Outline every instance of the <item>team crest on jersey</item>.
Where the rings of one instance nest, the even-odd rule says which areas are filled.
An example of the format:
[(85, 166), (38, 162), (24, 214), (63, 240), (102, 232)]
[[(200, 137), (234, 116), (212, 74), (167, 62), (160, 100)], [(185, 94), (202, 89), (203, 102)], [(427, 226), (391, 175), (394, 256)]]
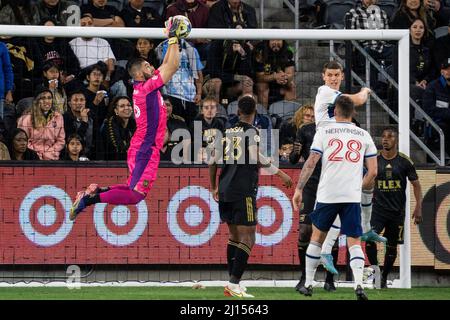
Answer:
[(257, 143), (260, 143), (260, 136), (259, 135), (255, 135), (254, 137), (254, 141)]
[(155, 75), (150, 79), (155, 80), (159, 79), (158, 78), (158, 77), (159, 76)]
[(134, 105), (134, 108), (135, 118), (139, 118), (140, 116), (140, 112), (141, 114), (140, 108), (136, 105)]

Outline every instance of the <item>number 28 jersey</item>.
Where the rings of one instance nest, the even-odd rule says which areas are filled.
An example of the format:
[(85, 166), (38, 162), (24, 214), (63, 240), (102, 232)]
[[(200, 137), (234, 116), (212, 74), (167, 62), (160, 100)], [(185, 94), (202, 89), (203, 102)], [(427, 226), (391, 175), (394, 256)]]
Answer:
[(317, 202), (324, 203), (361, 203), (361, 198), (363, 171), (363, 165), (366, 158), (377, 156), (377, 149), (369, 133), (351, 123), (343, 122), (338, 122), (334, 123), (330, 123), (326, 126), (318, 128), (311, 148), (311, 152), (316, 152), (322, 155), (322, 169), (317, 194)]

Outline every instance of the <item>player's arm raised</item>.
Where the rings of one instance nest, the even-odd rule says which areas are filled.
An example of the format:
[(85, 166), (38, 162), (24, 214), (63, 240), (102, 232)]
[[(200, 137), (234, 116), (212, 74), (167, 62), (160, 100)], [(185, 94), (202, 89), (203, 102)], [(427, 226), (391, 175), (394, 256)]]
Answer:
[(349, 97), (355, 105), (356, 106), (361, 106), (366, 103), (370, 94), (372, 91), (372, 90), (366, 87), (364, 87), (358, 93), (354, 94), (344, 94)]
[(180, 52), (179, 41), (180, 41), (176, 35), (177, 31), (180, 27), (180, 23), (184, 23), (181, 20), (174, 17), (171, 17), (166, 23), (166, 31), (168, 34), (168, 48), (165, 56), (163, 61), (161, 65), (158, 69), (161, 75), (163, 82), (166, 83), (170, 80), (177, 70), (178, 70), (180, 62)]
[(305, 162), (301, 171), (298, 183), (292, 201), (295, 211), (299, 210), (302, 198), (302, 193), (304, 188), (306, 184), (313, 172), (316, 166), (322, 155), (318, 152), (312, 150), (306, 162)]

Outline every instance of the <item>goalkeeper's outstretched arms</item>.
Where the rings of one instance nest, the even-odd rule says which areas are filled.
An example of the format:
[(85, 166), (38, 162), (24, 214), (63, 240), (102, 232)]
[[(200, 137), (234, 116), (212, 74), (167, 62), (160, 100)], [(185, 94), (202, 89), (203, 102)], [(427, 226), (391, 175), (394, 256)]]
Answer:
[[(182, 19), (176, 16), (170, 18), (165, 22), (166, 28), (165, 33), (166, 31), (168, 38), (168, 48), (165, 56), (163, 61), (161, 65), (158, 69), (161, 75), (162, 79), (165, 85), (169, 81), (178, 69), (180, 62), (180, 49), (179, 45), (180, 37), (180, 30), (186, 27), (182, 25), (186, 23), (186, 19)], [(183, 38), (187, 36), (186, 34), (183, 34)]]

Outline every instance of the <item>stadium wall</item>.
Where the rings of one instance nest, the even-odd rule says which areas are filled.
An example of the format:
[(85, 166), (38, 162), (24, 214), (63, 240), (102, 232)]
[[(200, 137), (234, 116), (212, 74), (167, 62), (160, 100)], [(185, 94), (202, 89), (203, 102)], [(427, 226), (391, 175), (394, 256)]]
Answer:
[[(70, 167), (52, 162), (29, 166), (12, 166), (2, 162), (0, 169), (0, 265), (67, 265), (71, 264), (90, 265), (155, 265), (162, 264), (185, 265), (225, 265), (224, 244), (227, 240), (227, 227), (219, 222), (217, 205), (212, 199), (209, 192), (208, 170), (205, 166), (177, 167), (162, 165), (153, 189), (144, 201), (134, 207), (96, 205), (80, 215), (74, 224), (68, 220), (68, 211), (75, 193), (93, 182), (105, 185), (124, 183), (128, 171), (123, 164), (108, 164), (82, 163)], [(252, 252), (250, 263), (262, 265), (297, 265), (298, 215), (293, 212), (290, 200), (293, 191), (283, 187), (276, 177), (262, 176), (258, 196), (258, 211), (257, 244)], [(412, 266), (431, 267), (437, 270), (450, 270), (450, 221), (449, 217), (450, 199), (450, 170), (423, 169), (418, 171), (422, 184), (424, 196), (423, 213), (425, 222), (418, 227), (411, 225), (412, 253)], [(298, 178), (298, 169), (286, 168), (287, 173), (293, 177)], [(341, 247), (340, 264), (345, 264), (345, 248)], [(411, 211), (416, 205), (412, 196)]]

